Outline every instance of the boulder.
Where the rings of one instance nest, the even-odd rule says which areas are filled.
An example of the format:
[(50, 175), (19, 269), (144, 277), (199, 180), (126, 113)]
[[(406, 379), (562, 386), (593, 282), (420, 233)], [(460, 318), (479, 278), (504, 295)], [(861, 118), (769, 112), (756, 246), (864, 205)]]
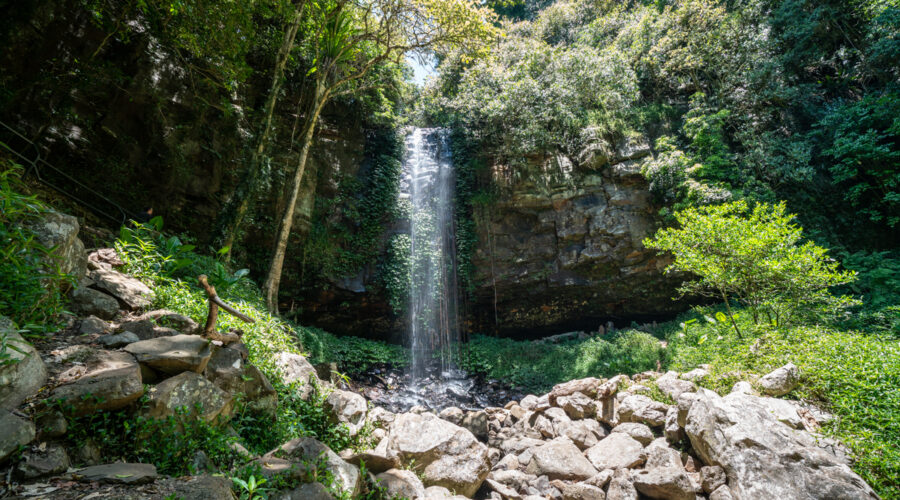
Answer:
[(682, 427), (678, 423), (678, 408), (674, 406), (669, 408), (663, 430), (665, 438), (672, 443), (676, 443), (686, 438)]
[(48, 398), (52, 400), (63, 400), (67, 406), (71, 406), (76, 416), (84, 415), (99, 410), (113, 410), (125, 407), (144, 395), (144, 390), (140, 367), (130, 354), (119, 351), (96, 350), (90, 349), (83, 354), (83, 364), (73, 366), (82, 375), (69, 381), (63, 373), (62, 380), (63, 384), (55, 388)]
[(307, 399), (312, 392), (312, 383), (321, 384), (319, 380), (314, 367), (302, 356), (297, 354), (286, 352), (281, 352), (275, 356), (274, 363), (279, 371), (283, 385), (297, 384), (296, 390), (299, 392), (302, 399)]
[(638, 494), (632, 481), (630, 471), (626, 469), (620, 469), (615, 471), (607, 489), (607, 500), (639, 500)]
[(193, 372), (184, 372), (161, 382), (148, 391), (148, 403), (145, 412), (145, 416), (153, 418), (165, 418), (175, 414), (182, 408), (189, 416), (200, 418), (208, 422), (222, 421), (230, 418), (233, 407), (232, 395), (220, 389), (203, 377)]
[(627, 423), (621, 423), (612, 430), (613, 433), (623, 433), (628, 435), (639, 442), (644, 446), (650, 445), (648, 444), (655, 439), (652, 430), (647, 426), (640, 423), (629, 422)]
[(52, 250), (46, 264), (51, 267), (59, 266), (60, 272), (71, 276), (78, 280), (85, 276), (87, 269), (87, 256), (83, 242), (78, 238), (79, 226), (78, 220), (73, 216), (56, 212), (48, 212), (35, 222), (29, 224), (29, 228), (34, 233), (36, 241), (45, 247)]
[(95, 316), (92, 315), (82, 320), (79, 326), (79, 333), (83, 335), (88, 335), (105, 333), (110, 327), (107, 322)]
[(558, 438), (534, 449), (532, 453), (532, 458), (525, 471), (538, 476), (545, 475), (550, 479), (573, 480), (582, 480), (590, 478), (598, 472), (575, 445), (568, 438)]
[(567, 396), (558, 397), (556, 401), (559, 407), (562, 408), (569, 417), (574, 420), (578, 420), (586, 418), (593, 418), (596, 414), (596, 404), (592, 398), (580, 392), (575, 392)]
[(213, 500), (228, 499), (232, 498), (231, 490), (232, 484), (229, 478), (221, 476), (205, 475), (184, 477), (171, 480), (174, 487), (174, 496), (183, 500)]
[(404, 463), (412, 463), (416, 470), (424, 474), (424, 485), (429, 486), (443, 486), (460, 494), (471, 497), (478, 489), (490, 471), (487, 447), (478, 441), (468, 430), (441, 419), (430, 413), (415, 414), (407, 413), (397, 415), (387, 437), (388, 454), (395, 455)]
[[(558, 406), (558, 398), (564, 396), (568, 396), (578, 392), (590, 398), (596, 397), (598, 389), (604, 381), (593, 377), (574, 380), (555, 385), (548, 395), (548, 400), (551, 406)], [(523, 408), (526, 405), (522, 404)]]
[(710, 375), (710, 373), (707, 369), (702, 367), (699, 367), (688, 372), (681, 374), (680, 377), (681, 379), (693, 382), (697, 382)]
[(213, 345), (211, 358), (204, 371), (205, 377), (221, 389), (235, 396), (241, 395), (242, 401), (252, 410), (262, 412), (274, 416), (277, 406), (277, 392), (262, 372), (255, 366), (244, 362), (240, 351)]
[(607, 436), (608, 432), (600, 425), (598, 421), (590, 419), (576, 420), (559, 424), (557, 429), (560, 436), (564, 436), (571, 440), (578, 447), (583, 450), (592, 447), (601, 439)]
[(645, 462), (645, 457), (642, 444), (625, 433), (612, 433), (597, 444), (585, 451), (585, 455), (597, 470), (637, 467)]
[(183, 334), (194, 335), (201, 333), (201, 328), (199, 324), (190, 317), (164, 309), (146, 312), (136, 319), (140, 321), (149, 320), (161, 327), (174, 329)]
[(376, 475), (376, 480), (380, 486), (384, 488), (388, 498), (399, 498), (418, 499), (425, 496), (425, 488), (414, 472), (407, 470), (391, 469)]
[(149, 483), (154, 481), (157, 477), (156, 467), (152, 464), (134, 463), (114, 463), (112, 464), (98, 465), (85, 468), (73, 473), (73, 478), (81, 481), (107, 483), (129, 485), (136, 485)]
[(618, 409), (619, 420), (623, 422), (642, 422), (652, 427), (658, 427), (663, 425), (668, 411), (668, 405), (654, 401), (648, 397), (641, 395), (629, 395), (620, 402)]
[(799, 383), (799, 368), (791, 362), (777, 369), (776, 369), (762, 377), (758, 383), (764, 393), (773, 396), (782, 396), (792, 391)]
[(701, 486), (704, 492), (708, 494), (711, 493), (726, 483), (726, 474), (723, 468), (719, 466), (705, 466), (700, 469), (701, 481)]
[(649, 498), (665, 500), (695, 500), (699, 491), (699, 487), (693, 483), (690, 477), (679, 464), (679, 468), (669, 467), (648, 468), (635, 472), (632, 476), (634, 486), (639, 493)]
[(735, 498), (732, 494), (731, 489), (726, 485), (722, 485), (709, 495), (709, 500), (734, 500)]
[(346, 493), (353, 499), (359, 492), (363, 481), (359, 469), (355, 466), (343, 460), (326, 445), (312, 438), (304, 437), (292, 440), (266, 454), (263, 459), (276, 459), (286, 460), (292, 464), (300, 464), (317, 470), (321, 468), (328, 471), (334, 478), (336, 488)]
[(601, 488), (583, 483), (576, 483), (574, 484), (565, 484), (562, 489), (562, 500), (605, 500), (606, 496), (605, 492)]
[(27, 398), (37, 393), (47, 380), (47, 373), (46, 366), (35, 348), (18, 333), (15, 324), (7, 318), (0, 316), (0, 334), (6, 342), (6, 352), (9, 356), (0, 367), (0, 410), (15, 408)]
[(455, 495), (446, 488), (439, 486), (431, 486), (425, 489), (425, 493), (424, 500), (466, 500), (466, 497), (459, 495)]
[(22, 462), (18, 465), (18, 472), (26, 479), (31, 479), (43, 476), (58, 474), (65, 472), (70, 467), (70, 461), (68, 455), (63, 447), (58, 444), (50, 444), (45, 446), (37, 447), (24, 453)]
[(488, 415), (483, 409), (479, 411), (470, 411), (465, 413), (458, 425), (470, 431), (478, 438), (482, 440), (486, 440), (489, 434)]
[(128, 321), (120, 324), (120, 330), (132, 332), (141, 340), (148, 340), (163, 337), (167, 337), (181, 334), (178, 330), (158, 325), (154, 321), (147, 319), (141, 319), (143, 320)]
[(105, 347), (112, 348), (119, 348), (140, 341), (140, 339), (136, 334), (126, 331), (121, 333), (104, 335), (98, 338), (97, 342)]
[(350, 431), (351, 435), (355, 435), (362, 428), (365, 423), (367, 408), (366, 400), (360, 395), (353, 392), (336, 389), (327, 395), (324, 403), (324, 407), (332, 423), (337, 424), (346, 424)]
[(787, 498), (807, 500), (878, 498), (872, 489), (845, 464), (831, 454), (817, 447), (814, 438), (806, 432), (795, 430), (781, 423), (752, 395), (734, 392), (723, 398), (709, 390), (701, 389), (690, 408), (685, 429), (695, 452), (705, 464), (721, 466), (725, 470), (731, 492), (735, 498)]
[(334, 500), (333, 496), (323, 484), (316, 482), (302, 484), (298, 487), (286, 492), (280, 493), (273, 497), (277, 500)]
[(128, 308), (133, 310), (146, 308), (150, 306), (155, 298), (154, 292), (146, 285), (137, 279), (114, 270), (98, 269), (90, 272), (90, 277), (94, 282), (94, 287), (108, 293), (117, 299)]
[(163, 337), (136, 342), (126, 346), (125, 351), (134, 355), (138, 362), (161, 372), (174, 375), (187, 371), (199, 373), (204, 370), (211, 356), (209, 341), (199, 336), (193, 335), (177, 335), (169, 337)]
[(656, 385), (660, 390), (674, 401), (676, 401), (681, 394), (687, 392), (696, 392), (697, 387), (694, 383), (687, 380), (682, 380), (678, 378), (676, 373), (670, 372), (656, 380)]
[(396, 457), (387, 455), (384, 449), (380, 446), (373, 450), (365, 450), (361, 452), (355, 453), (346, 458), (347, 462), (359, 467), (363, 462), (368, 471), (376, 474), (382, 472), (399, 467), (399, 461)]
[(18, 450), (20, 446), (28, 445), (35, 437), (35, 427), (33, 423), (27, 420), (18, 417), (5, 410), (0, 410), (0, 462)]
[(117, 300), (111, 296), (95, 289), (89, 288), (83, 283), (73, 289), (69, 294), (70, 308), (74, 313), (84, 315), (93, 315), (108, 320), (113, 319), (119, 310), (119, 304)]

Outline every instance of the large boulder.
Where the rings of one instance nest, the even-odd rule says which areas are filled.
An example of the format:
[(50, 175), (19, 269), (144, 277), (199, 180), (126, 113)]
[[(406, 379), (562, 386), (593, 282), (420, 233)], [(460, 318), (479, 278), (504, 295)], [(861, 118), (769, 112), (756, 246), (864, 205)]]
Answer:
[(550, 479), (573, 480), (582, 480), (590, 478), (598, 472), (585, 457), (579, 448), (572, 443), (568, 438), (558, 438), (541, 446), (535, 448), (532, 453), (532, 458), (525, 471), (538, 476), (545, 475)]
[(35, 394), (45, 383), (47, 379), (47, 371), (44, 363), (40, 356), (31, 344), (26, 341), (17, 331), (15, 324), (7, 318), (0, 316), (0, 334), (7, 344), (6, 351), (9, 356), (3, 365), (0, 365), (0, 410), (15, 408), (25, 399)]
[(590, 377), (582, 379), (578, 379), (555, 385), (548, 395), (549, 404), (556, 406), (558, 397), (573, 395), (577, 392), (592, 398), (596, 397), (598, 389), (604, 381), (593, 377)]
[(92, 466), (85, 468), (73, 473), (73, 478), (83, 481), (131, 485), (136, 485), (154, 482), (157, 476), (156, 468), (153, 464), (133, 463), (113, 463), (108, 464)]
[(679, 379), (675, 372), (669, 372), (655, 381), (658, 388), (665, 394), (674, 401), (677, 401), (679, 396), (683, 393), (688, 392), (694, 392), (697, 390), (697, 386), (691, 381)]
[(138, 320), (123, 322), (119, 325), (119, 329), (123, 331), (128, 331), (134, 333), (141, 340), (148, 340), (157, 338), (177, 335), (182, 332), (175, 329), (159, 325), (149, 319)]
[(817, 447), (814, 438), (806, 432), (795, 430), (781, 423), (752, 394), (734, 393), (722, 397), (711, 391), (701, 388), (690, 407), (685, 429), (695, 452), (706, 465), (720, 465), (726, 472), (731, 493), (735, 499), (768, 498), (789, 498), (801, 500), (850, 499), (878, 498), (872, 489), (846, 465), (835, 456)]
[(585, 455), (598, 470), (637, 467), (645, 461), (645, 457), (642, 444), (625, 433), (612, 433), (597, 444), (585, 451)]
[(63, 400), (65, 405), (70, 406), (75, 415), (83, 415), (99, 410), (113, 410), (125, 407), (140, 398), (144, 392), (140, 367), (130, 354), (120, 351), (90, 350), (83, 351), (81, 364), (75, 364), (60, 377), (62, 383), (51, 392), (49, 400)]
[(367, 403), (363, 397), (353, 392), (336, 389), (327, 395), (324, 404), (325, 409), (328, 413), (330, 420), (335, 424), (346, 424), (350, 431), (351, 435), (355, 435), (365, 423), (367, 408)]
[(231, 492), (232, 482), (228, 477), (208, 475), (202, 475), (198, 476), (174, 478), (170, 480), (173, 487), (173, 497), (185, 500), (217, 500), (233, 498)]
[(354, 499), (359, 492), (362, 482), (362, 477), (358, 468), (342, 459), (326, 445), (312, 438), (305, 437), (292, 440), (266, 454), (263, 458), (268, 459), (280, 459), (314, 469), (325, 468), (334, 478), (336, 487)]
[(792, 363), (789, 363), (763, 376), (759, 381), (759, 385), (764, 393), (773, 396), (779, 396), (787, 394), (795, 388), (799, 383), (799, 368)]
[(280, 352), (275, 356), (274, 363), (279, 372), (281, 378), (281, 382), (285, 385), (296, 384), (296, 388), (302, 399), (307, 399), (312, 392), (312, 383), (321, 384), (318, 377), (315, 369), (303, 356), (288, 352)]
[(83, 242), (78, 238), (79, 226), (78, 220), (73, 216), (56, 212), (48, 212), (37, 221), (29, 225), (35, 236), (35, 240), (42, 245), (52, 250), (51, 256), (46, 263), (50, 266), (58, 266), (62, 273), (70, 275), (78, 280), (85, 276), (87, 269), (87, 256)]
[(161, 309), (147, 312), (141, 315), (137, 320), (150, 320), (160, 327), (171, 328), (176, 330), (184, 334), (201, 334), (201, 328), (199, 324), (190, 317), (165, 309)]
[(19, 447), (27, 444), (35, 438), (35, 425), (29, 421), (18, 417), (5, 410), (0, 410), (0, 463), (13, 453), (17, 451)]
[(119, 304), (117, 300), (111, 296), (98, 290), (88, 287), (87, 282), (83, 281), (69, 293), (71, 312), (82, 315), (93, 315), (108, 320), (114, 318), (119, 310)]
[(478, 489), (490, 471), (487, 447), (478, 441), (472, 433), (463, 428), (441, 419), (430, 413), (415, 414), (406, 413), (397, 415), (388, 435), (387, 440), (388, 453), (395, 455), (405, 464), (412, 464), (416, 471), (423, 473), (425, 486), (437, 485), (445, 487), (460, 494), (471, 497)]
[(140, 363), (162, 372), (175, 375), (186, 371), (199, 373), (204, 370), (211, 356), (211, 351), (208, 340), (196, 335), (177, 335), (168, 337), (162, 337), (133, 343), (126, 346), (124, 350), (135, 356)]
[(139, 280), (135, 278), (113, 270), (102, 269), (98, 269), (90, 272), (90, 277), (94, 282), (93, 286), (113, 296), (130, 309), (144, 309), (150, 306), (155, 298), (153, 290)]
[(392, 469), (374, 476), (379, 485), (383, 487), (388, 498), (397, 498), (417, 499), (425, 497), (425, 488), (414, 472), (408, 470)]
[(644, 423), (652, 427), (658, 427), (664, 425), (669, 406), (653, 400), (646, 396), (640, 395), (628, 395), (620, 403), (618, 407), (618, 417), (621, 422), (639, 422)]
[(240, 351), (213, 345), (211, 358), (204, 371), (204, 375), (219, 388), (235, 396), (240, 395), (245, 404), (252, 410), (274, 415), (277, 405), (277, 393), (272, 385), (262, 372), (256, 366), (244, 362)]
[(193, 372), (185, 372), (165, 380), (148, 390), (148, 402), (145, 412), (146, 416), (154, 418), (164, 418), (176, 414), (180, 410), (209, 422), (226, 420), (230, 418), (233, 407), (232, 395), (220, 389), (203, 377)]
[(43, 446), (37, 447), (24, 453), (23, 459), (18, 466), (18, 473), (26, 479), (31, 479), (44, 476), (63, 473), (70, 467), (70, 461), (68, 455), (65, 450), (61, 445), (54, 443)]

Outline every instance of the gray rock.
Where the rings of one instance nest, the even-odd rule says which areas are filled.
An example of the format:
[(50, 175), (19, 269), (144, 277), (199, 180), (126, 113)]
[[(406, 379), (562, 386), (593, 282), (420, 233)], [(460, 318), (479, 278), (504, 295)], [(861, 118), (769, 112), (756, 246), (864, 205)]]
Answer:
[(228, 499), (232, 498), (231, 489), (232, 484), (229, 478), (221, 476), (205, 475), (200, 475), (183, 478), (179, 478), (171, 480), (176, 497), (185, 500), (215, 500)]
[(302, 484), (296, 488), (284, 493), (280, 493), (274, 498), (278, 500), (334, 500), (333, 496), (323, 484), (316, 482)]
[(878, 498), (872, 489), (846, 465), (830, 454), (815, 446), (815, 439), (807, 433), (792, 429), (780, 423), (754, 396), (741, 393), (733, 393), (723, 398), (710, 391), (701, 388), (688, 413), (686, 431), (695, 452), (704, 463), (722, 466), (726, 473), (732, 494), (737, 498), (787, 498), (807, 500)]
[(29, 224), (29, 228), (34, 232), (36, 241), (45, 247), (52, 250), (51, 257), (44, 258), (48, 267), (59, 266), (60, 272), (71, 276), (78, 280), (85, 276), (87, 269), (87, 256), (83, 242), (78, 238), (79, 226), (78, 220), (73, 216), (56, 212), (45, 213), (38, 221)]
[(33, 423), (18, 417), (5, 410), (0, 410), (0, 463), (19, 449), (20, 446), (28, 445), (35, 437), (35, 427)]
[(489, 431), (488, 424), (488, 416), (485, 411), (482, 410), (478, 411), (470, 411), (465, 413), (459, 425), (468, 430), (479, 439), (484, 440), (488, 438)]
[(390, 456), (386, 454), (386, 449), (380, 449), (378, 447), (374, 450), (367, 450), (350, 455), (345, 461), (359, 467), (363, 462), (367, 470), (375, 474), (396, 468), (400, 466), (399, 460), (394, 456)]
[(249, 409), (274, 416), (277, 406), (277, 392), (267, 378), (256, 366), (243, 362), (241, 353), (235, 350), (213, 345), (211, 358), (204, 371), (205, 377), (221, 389), (236, 397), (240, 395), (241, 399)]
[(140, 340), (147, 340), (178, 335), (182, 333), (175, 329), (157, 325), (153, 320), (146, 319), (124, 322), (120, 324), (119, 329), (126, 331), (130, 331), (138, 336)]
[(113, 296), (130, 309), (143, 309), (149, 307), (155, 298), (154, 292), (146, 285), (137, 279), (113, 270), (97, 269), (90, 272), (90, 277), (94, 282), (94, 287), (99, 289)]
[(638, 500), (638, 494), (632, 481), (630, 471), (626, 469), (620, 469), (615, 471), (608, 488), (606, 492), (607, 495), (606, 500)]
[(83, 335), (99, 334), (104, 333), (110, 329), (109, 324), (105, 321), (95, 316), (91, 315), (81, 321), (79, 328), (79, 333)]
[(671, 372), (657, 379), (656, 382), (657, 387), (665, 394), (670, 397), (673, 401), (677, 401), (679, 396), (683, 393), (688, 392), (696, 392), (697, 386), (692, 382), (679, 379), (675, 373)]
[(76, 416), (84, 415), (99, 410), (114, 410), (127, 406), (142, 396), (144, 392), (140, 367), (130, 354), (124, 352), (89, 349), (85, 352), (83, 365), (74, 365), (82, 375), (70, 381), (63, 377), (60, 385), (51, 392), (49, 400), (63, 400), (65, 404), (71, 406)]
[(384, 487), (389, 498), (400, 498), (417, 499), (425, 496), (425, 488), (414, 472), (408, 470), (392, 469), (376, 475), (376, 479), (379, 484)]
[(682, 427), (678, 425), (678, 408), (673, 406), (669, 408), (663, 430), (665, 438), (670, 442), (675, 443), (684, 440), (686, 436), (685, 435)]
[(164, 309), (147, 312), (141, 315), (137, 320), (150, 320), (160, 327), (174, 329), (183, 334), (190, 335), (201, 334), (201, 328), (199, 324), (190, 317)]
[(205, 378), (193, 372), (184, 372), (161, 382), (148, 390), (148, 402), (144, 412), (145, 416), (153, 418), (164, 418), (176, 414), (181, 408), (194, 418), (201, 418), (208, 422), (219, 422), (226, 421), (230, 418), (233, 408), (233, 402), (231, 394), (221, 390)]
[(109, 295), (81, 284), (73, 289), (69, 295), (71, 312), (83, 315), (93, 315), (106, 320), (113, 319), (119, 310), (119, 304), (117, 300)]
[(26, 479), (31, 479), (43, 476), (58, 474), (65, 472), (70, 467), (70, 460), (64, 448), (58, 444), (50, 444), (45, 446), (35, 448), (24, 453), (23, 460), (18, 466), (19, 473)]
[(708, 376), (709, 376), (710, 372), (706, 369), (699, 366), (698, 368), (682, 374), (680, 376), (681, 379), (693, 382), (699, 381)]
[(799, 368), (791, 362), (762, 377), (759, 381), (759, 385), (764, 393), (773, 396), (780, 396), (791, 392), (799, 383)]
[(598, 389), (604, 381), (591, 377), (574, 380), (559, 384), (554, 387), (548, 395), (548, 401), (551, 406), (559, 406), (557, 400), (559, 397), (568, 396), (578, 392), (590, 398), (596, 397)]
[(425, 486), (442, 486), (466, 496), (471, 496), (476, 492), (490, 471), (487, 447), (478, 441), (471, 432), (428, 413), (417, 414), (407, 413), (397, 415), (387, 438), (388, 453), (397, 456), (403, 464), (413, 462), (416, 471), (423, 473)]
[(586, 456), (597, 470), (637, 467), (645, 461), (642, 444), (625, 433), (613, 433), (585, 452)]
[(149, 483), (154, 481), (157, 477), (156, 467), (152, 464), (134, 463), (114, 463), (112, 464), (97, 465), (81, 469), (72, 474), (74, 478), (81, 481), (108, 483), (130, 485), (136, 485)]
[(297, 354), (286, 352), (281, 352), (273, 359), (275, 364), (280, 373), (282, 384), (287, 385), (296, 384), (296, 389), (300, 394), (301, 398), (307, 399), (312, 392), (312, 383), (322, 385), (317, 375), (315, 368), (302, 356)]
[(140, 341), (140, 339), (136, 334), (126, 331), (121, 333), (104, 335), (97, 339), (97, 342), (102, 345), (109, 348), (119, 348)]
[(602, 489), (609, 483), (615, 472), (611, 469), (606, 469), (586, 480), (583, 483)]
[(601, 439), (607, 436), (608, 432), (600, 425), (598, 421), (590, 419), (584, 419), (560, 423), (557, 428), (560, 435), (566, 437), (582, 450), (592, 447)]
[(579, 392), (575, 392), (567, 396), (562, 396), (557, 398), (557, 403), (571, 419), (576, 420), (587, 418), (593, 418), (596, 414), (596, 405), (593, 399)]
[(583, 480), (594, 476), (598, 472), (575, 445), (568, 438), (558, 438), (532, 450), (532, 458), (525, 472), (539, 476), (544, 475), (551, 479), (572, 480)]
[(735, 498), (732, 494), (731, 489), (726, 485), (722, 485), (709, 495), (709, 500), (732, 500)]
[(335, 486), (341, 491), (346, 492), (352, 499), (359, 493), (362, 482), (362, 478), (359, 469), (355, 466), (343, 460), (326, 445), (312, 438), (305, 437), (295, 439), (288, 442), (263, 456), (268, 459), (277, 458), (288, 461), (292, 464), (306, 464), (314, 468), (322, 467), (335, 477)]
[(355, 435), (362, 427), (365, 423), (367, 408), (367, 404), (364, 398), (360, 395), (353, 392), (335, 389), (325, 398), (324, 407), (331, 421), (336, 424), (346, 424), (350, 431), (351, 435)]
[(47, 382), (47, 372), (44, 362), (33, 346), (24, 339), (17, 331), (15, 324), (7, 318), (0, 316), (0, 336), (4, 337), (7, 344), (6, 352), (9, 356), (6, 364), (0, 366), (0, 410), (15, 408), (27, 398), (35, 394)]
[(726, 483), (726, 475), (724, 469), (719, 466), (705, 466), (700, 469), (701, 481), (701, 486), (704, 492), (711, 493)]
[(40, 430), (40, 438), (43, 439), (60, 437), (66, 434), (68, 426), (68, 422), (62, 413), (57, 410), (49, 410), (39, 417), (37, 421), (38, 427)]
[(200, 373), (204, 370), (211, 356), (211, 351), (208, 340), (196, 335), (177, 335), (169, 337), (163, 337), (136, 342), (126, 346), (125, 351), (134, 355), (138, 362), (159, 371), (173, 375), (188, 371)]
[(639, 442), (644, 446), (648, 445), (655, 439), (652, 430), (647, 425), (633, 422), (626, 422), (614, 427), (612, 431), (614, 433), (623, 433), (628, 435)]
[(679, 465), (679, 468), (669, 467), (649, 468), (635, 472), (632, 477), (634, 486), (638, 492), (650, 498), (665, 500), (695, 500), (700, 488), (693, 483), (688, 475)]
[(648, 397), (640, 395), (632, 395), (624, 398), (620, 403), (618, 409), (619, 420), (623, 422), (642, 422), (652, 427), (658, 427), (663, 425), (668, 411), (668, 405), (654, 401)]
[(590, 485), (582, 483), (577, 483), (575, 484), (564, 484), (562, 491), (562, 496), (563, 500), (605, 500), (606, 496), (605, 492), (600, 488)]
[(439, 486), (431, 486), (425, 489), (425, 493), (424, 500), (466, 500), (465, 496), (452, 494), (449, 489)]

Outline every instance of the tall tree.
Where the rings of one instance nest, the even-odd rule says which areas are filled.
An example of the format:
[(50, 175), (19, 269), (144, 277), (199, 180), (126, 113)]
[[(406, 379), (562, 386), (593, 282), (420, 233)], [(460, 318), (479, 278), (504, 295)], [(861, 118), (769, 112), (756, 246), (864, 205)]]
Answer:
[(292, 228), (294, 210), (297, 204), (302, 180), (318, 120), (325, 105), (333, 98), (349, 93), (363, 91), (358, 83), (376, 66), (387, 61), (399, 62), (408, 51), (458, 47), (468, 50), (479, 50), (495, 37), (494, 13), (472, 0), (314, 0), (309, 5), (309, 14), (319, 30), (308, 41), (314, 64), (306, 75), (311, 76), (309, 98), (304, 104), (298, 161), (292, 177), (288, 201), (283, 214), (267, 277), (263, 286), (269, 311), (277, 312), (279, 288), (285, 255)]

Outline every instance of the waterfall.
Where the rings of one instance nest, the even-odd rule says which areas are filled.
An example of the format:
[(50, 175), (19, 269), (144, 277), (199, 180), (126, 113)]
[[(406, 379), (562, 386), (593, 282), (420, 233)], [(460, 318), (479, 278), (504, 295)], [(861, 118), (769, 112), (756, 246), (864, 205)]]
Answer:
[(407, 155), (403, 169), (402, 197), (408, 196), (410, 204), (410, 244), (409, 322), (408, 343), (411, 349), (411, 373), (414, 379), (423, 378), (433, 362), (443, 372), (450, 368), (453, 351), (458, 344), (457, 295), (453, 206), (455, 180), (446, 130), (440, 129), (427, 129), (415, 128), (406, 139)]

